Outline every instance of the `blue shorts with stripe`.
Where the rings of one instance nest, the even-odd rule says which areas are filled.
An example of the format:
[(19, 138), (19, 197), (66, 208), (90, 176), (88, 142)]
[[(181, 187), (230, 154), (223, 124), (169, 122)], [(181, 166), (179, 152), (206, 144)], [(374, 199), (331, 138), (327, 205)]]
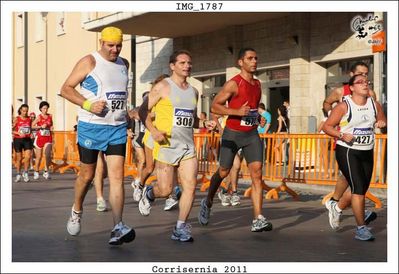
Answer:
[(79, 121), (77, 129), (78, 140), (78, 144), (83, 147), (87, 149), (106, 151), (108, 146), (109, 145), (126, 144), (127, 140), (127, 123), (122, 124), (117, 126), (96, 124)]

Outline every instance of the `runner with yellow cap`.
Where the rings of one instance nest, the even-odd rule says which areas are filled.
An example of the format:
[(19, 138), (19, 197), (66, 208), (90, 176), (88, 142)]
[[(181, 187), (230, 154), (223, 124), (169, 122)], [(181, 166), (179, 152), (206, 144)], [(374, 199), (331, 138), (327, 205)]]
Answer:
[[(77, 63), (61, 89), (61, 95), (69, 101), (81, 107), (78, 114), (77, 134), (81, 168), (75, 184), (75, 196), (70, 217), (67, 224), (67, 229), (70, 235), (75, 236), (80, 233), (84, 198), (94, 177), (98, 155), (101, 150), (105, 154), (110, 185), (109, 200), (111, 205), (114, 225), (109, 242), (112, 245), (119, 245), (125, 242), (131, 242), (135, 237), (135, 230), (122, 222), (122, 216), (124, 204), (124, 194), (123, 177), (127, 137), (127, 112), (126, 107), (128, 95), (127, 91), (129, 63), (126, 59), (119, 57), (122, 47), (122, 31), (114, 27), (106, 27), (101, 33), (100, 50), (84, 57)], [(80, 91), (74, 88), (80, 84)]]
[(123, 41), (123, 35), (122, 31), (118, 28), (114, 27), (105, 27), (101, 32), (101, 40), (105, 42), (114, 42), (119, 43)]

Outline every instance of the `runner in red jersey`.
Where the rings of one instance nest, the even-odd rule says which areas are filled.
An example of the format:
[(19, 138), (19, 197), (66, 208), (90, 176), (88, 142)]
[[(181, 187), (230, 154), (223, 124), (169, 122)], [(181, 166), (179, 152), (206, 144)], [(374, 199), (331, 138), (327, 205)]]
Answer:
[[(25, 182), (29, 182), (28, 171), (29, 165), (33, 147), (31, 137), (31, 120), (28, 114), (29, 108), (27, 104), (22, 104), (18, 110), (18, 116), (14, 119), (12, 128), (13, 130), (13, 143), (16, 156), (15, 164), (17, 171), (15, 182), (19, 182), (23, 176)], [(22, 177), (20, 171), (21, 171), (22, 157), (22, 151), (24, 151), (23, 163), (24, 167), (24, 172)]]
[[(223, 131), (220, 153), (220, 167), (212, 177), (207, 197), (201, 201), (200, 210), (198, 220), (201, 225), (207, 225), (209, 221), (210, 213), (214, 197), (223, 179), (228, 175), (233, 164), (233, 160), (239, 149), (242, 149), (242, 153), (248, 164), (252, 180), (252, 198), (254, 217), (252, 223), (251, 231), (255, 232), (268, 231), (272, 230), (272, 225), (262, 214), (262, 168), (263, 146), (257, 131), (258, 121), (258, 107), (261, 96), (261, 91), (260, 82), (254, 78), (254, 74), (257, 68), (257, 55), (255, 50), (251, 48), (244, 48), (239, 51), (238, 59), (238, 63), (241, 69), (240, 74), (234, 77), (224, 85), (222, 89), (213, 100), (211, 111), (216, 114), (221, 115), (228, 115), (226, 126)], [(228, 101), (228, 107), (225, 106)]]
[(234, 109), (238, 109), (242, 106), (245, 105), (249, 106), (249, 113), (244, 116), (233, 115), (229, 115), (226, 122), (226, 126), (227, 128), (239, 131), (246, 132), (254, 130), (258, 125), (258, 105), (260, 100), (261, 94), (260, 82), (256, 79), (253, 79), (253, 83), (250, 83), (239, 74), (234, 77), (230, 80), (235, 82), (238, 88), (237, 94), (229, 100), (228, 107)]
[(50, 179), (49, 170), (49, 165), (51, 164), (52, 142), (52, 137), (53, 123), (51, 114), (48, 115), (49, 103), (45, 101), (42, 101), (39, 106), (41, 112), (35, 120), (32, 125), (33, 128), (38, 130), (37, 131), (36, 137), (34, 142), (36, 159), (35, 164), (34, 178), (35, 180), (39, 179), (39, 169), (42, 157), (42, 152), (44, 149), (45, 161), (45, 169), (42, 176), (46, 179)]

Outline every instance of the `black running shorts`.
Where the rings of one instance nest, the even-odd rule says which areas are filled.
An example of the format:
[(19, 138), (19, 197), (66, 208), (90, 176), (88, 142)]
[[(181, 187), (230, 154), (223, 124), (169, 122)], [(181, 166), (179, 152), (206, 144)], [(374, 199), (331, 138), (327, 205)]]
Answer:
[(29, 137), (25, 138), (14, 138), (13, 141), (14, 151), (18, 153), (23, 151), (21, 150), (32, 150), (33, 148), (33, 143), (31, 138)]
[(372, 174), (373, 170), (373, 162), (374, 164), (373, 155), (374, 157), (373, 149), (369, 150), (359, 150), (348, 148), (337, 144), (336, 149), (336, 158), (339, 168), (346, 179), (351, 189), (351, 192), (354, 194), (364, 195), (367, 191), (369, 187)]
[(224, 168), (231, 168), (233, 164), (234, 158), (237, 153), (239, 149), (242, 149), (242, 154), (248, 164), (252, 162), (262, 162), (263, 154), (263, 146), (258, 133), (257, 129), (246, 132), (232, 130), (226, 127), (223, 131), (220, 152), (220, 166)]
[[(94, 150), (83, 147), (78, 144), (79, 153), (80, 159), (81, 162), (85, 164), (93, 164), (97, 162), (98, 154), (99, 154), (99, 150)], [(122, 144), (112, 145), (108, 145), (107, 149), (104, 152), (105, 155), (119, 155), (125, 157), (126, 151), (126, 143)]]

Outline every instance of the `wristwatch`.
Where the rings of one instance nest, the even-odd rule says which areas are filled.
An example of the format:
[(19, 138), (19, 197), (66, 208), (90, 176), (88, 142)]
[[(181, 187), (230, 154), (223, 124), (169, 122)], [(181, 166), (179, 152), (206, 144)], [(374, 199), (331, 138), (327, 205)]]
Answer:
[(342, 139), (344, 135), (344, 133), (340, 132), (339, 135), (339, 139)]

